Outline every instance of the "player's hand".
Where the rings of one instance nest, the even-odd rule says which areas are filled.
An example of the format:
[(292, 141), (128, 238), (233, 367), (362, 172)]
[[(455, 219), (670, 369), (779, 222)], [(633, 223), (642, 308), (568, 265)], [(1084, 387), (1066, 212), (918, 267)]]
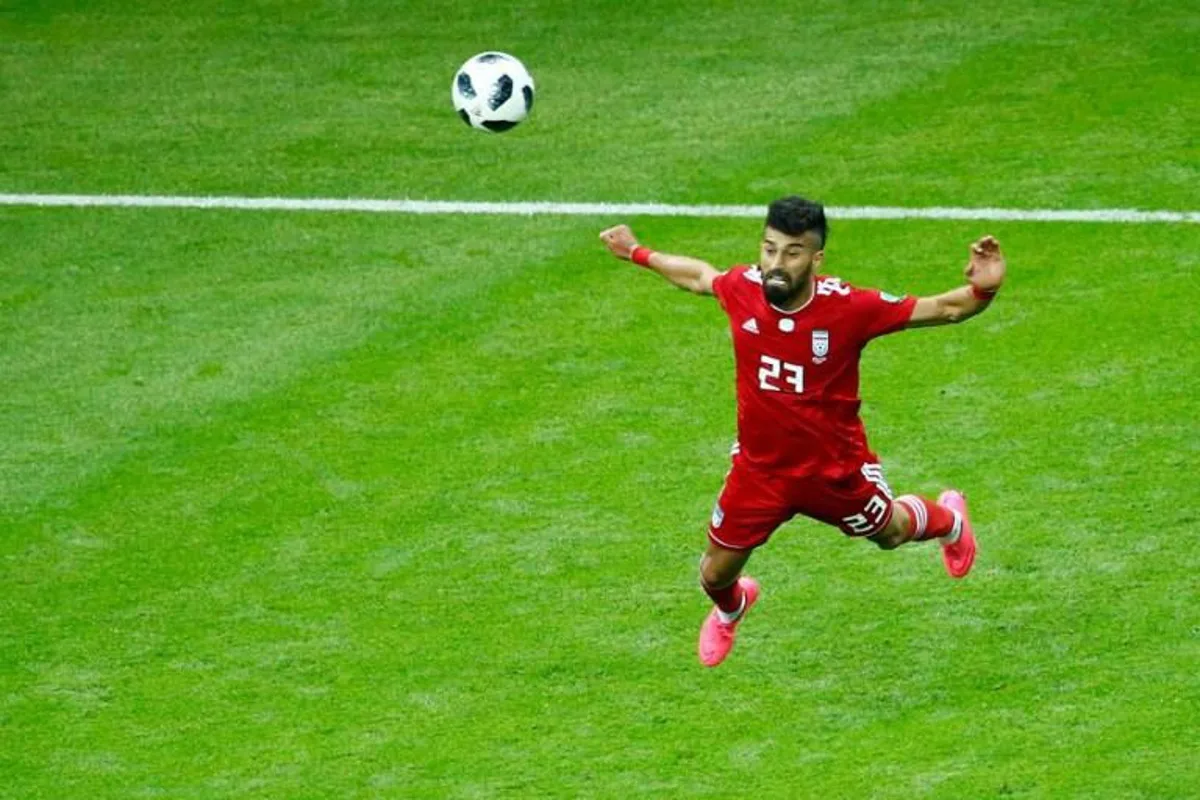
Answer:
[(605, 245), (615, 256), (626, 260), (630, 259), (632, 251), (637, 245), (637, 241), (628, 225), (622, 224), (607, 229), (600, 233), (600, 238)]
[(971, 244), (969, 260), (964, 272), (968, 282), (983, 292), (996, 292), (1004, 281), (1006, 270), (1005, 260), (998, 241), (993, 236), (987, 235)]

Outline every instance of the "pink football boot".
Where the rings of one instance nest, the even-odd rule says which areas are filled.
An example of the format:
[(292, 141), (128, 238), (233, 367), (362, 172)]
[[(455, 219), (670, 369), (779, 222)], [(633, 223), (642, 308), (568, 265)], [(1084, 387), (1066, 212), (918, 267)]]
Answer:
[(958, 512), (962, 520), (961, 536), (954, 544), (943, 544), (942, 549), (944, 563), (949, 574), (955, 578), (965, 577), (970, 570), (975, 559), (977, 547), (969, 519), (965, 497), (956, 490), (948, 490), (941, 493), (937, 499), (938, 504)]
[(737, 619), (729, 623), (722, 622), (718, 613), (718, 609), (714, 607), (703, 623), (700, 632), (698, 648), (699, 658), (705, 666), (714, 667), (720, 664), (728, 655), (734, 644), (738, 627), (758, 598), (760, 591), (759, 583), (750, 577), (743, 577), (738, 580), (745, 597), (742, 613)]

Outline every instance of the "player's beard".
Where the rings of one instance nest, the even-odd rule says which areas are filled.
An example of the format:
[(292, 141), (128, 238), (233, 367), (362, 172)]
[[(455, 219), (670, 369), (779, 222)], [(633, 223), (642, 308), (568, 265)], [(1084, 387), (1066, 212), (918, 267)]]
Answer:
[(789, 275), (784, 271), (776, 269), (763, 274), (762, 289), (764, 296), (768, 303), (778, 307), (785, 307), (796, 295), (801, 284), (793, 282)]

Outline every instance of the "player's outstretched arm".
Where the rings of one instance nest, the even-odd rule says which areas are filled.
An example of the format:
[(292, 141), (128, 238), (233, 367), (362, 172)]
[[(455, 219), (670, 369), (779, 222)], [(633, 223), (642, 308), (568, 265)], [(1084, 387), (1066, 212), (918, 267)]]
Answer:
[(960, 322), (970, 318), (986, 309), (999, 290), (1005, 278), (1006, 270), (1005, 260), (998, 241), (990, 235), (978, 240), (971, 245), (969, 261), (964, 272), (969, 284), (935, 296), (918, 298), (907, 327), (933, 326)]
[(712, 282), (720, 273), (708, 263), (690, 257), (656, 252), (639, 245), (628, 225), (617, 225), (602, 232), (599, 237), (615, 257), (631, 261), (658, 273), (674, 285), (697, 294), (708, 295), (713, 294)]

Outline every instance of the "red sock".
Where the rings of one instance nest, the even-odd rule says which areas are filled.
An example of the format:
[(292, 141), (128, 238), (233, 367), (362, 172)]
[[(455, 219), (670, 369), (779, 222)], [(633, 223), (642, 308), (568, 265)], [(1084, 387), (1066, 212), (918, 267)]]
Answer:
[(902, 505), (907, 512), (909, 520), (908, 531), (910, 541), (920, 541), (937, 538), (958, 532), (961, 527), (961, 520), (951, 509), (924, 498), (913, 495), (904, 495), (897, 498), (896, 502)]
[(719, 609), (727, 614), (737, 613), (741, 608), (744, 594), (738, 581), (736, 580), (725, 588), (715, 589), (701, 581), (702, 587)]

